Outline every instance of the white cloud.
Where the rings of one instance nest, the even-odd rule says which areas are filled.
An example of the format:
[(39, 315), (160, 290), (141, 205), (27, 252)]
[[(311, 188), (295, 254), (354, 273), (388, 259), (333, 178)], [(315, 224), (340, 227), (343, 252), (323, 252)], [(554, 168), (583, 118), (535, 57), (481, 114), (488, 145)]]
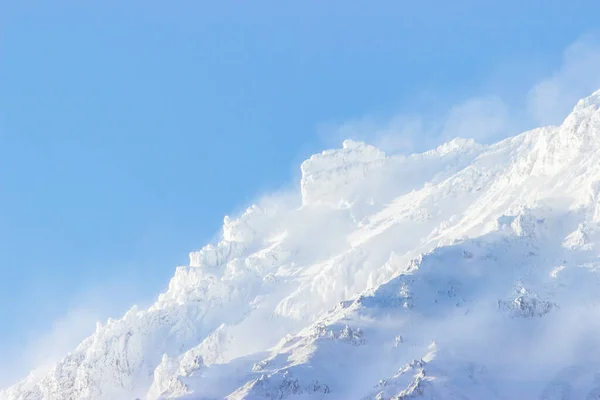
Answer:
[[(141, 288), (132, 285), (130, 280), (125, 280), (121, 282), (115, 281), (93, 287), (89, 287), (74, 296), (71, 303), (76, 305), (53, 321), (52, 325), (47, 330), (25, 333), (22, 341), (23, 346), (8, 357), (11, 360), (3, 360), (0, 364), (0, 388), (4, 388), (23, 378), (31, 371), (35, 373), (42, 373), (78, 346), (83, 340), (94, 332), (97, 322), (105, 323), (108, 317), (120, 317), (132, 305), (134, 300), (142, 299)], [(18, 352), (19, 356), (15, 357)]]
[(364, 141), (373, 144), (390, 153), (407, 153), (426, 150), (456, 137), (472, 138), (481, 143), (490, 143), (540, 125), (559, 124), (568, 114), (578, 100), (600, 88), (600, 46), (593, 37), (589, 36), (576, 41), (564, 51), (562, 62), (550, 76), (540, 78), (537, 84), (520, 90), (511, 104), (497, 95), (483, 95), (469, 98), (457, 104), (448, 106), (445, 112), (438, 114), (428, 113), (408, 115), (400, 114), (387, 118), (376, 117), (372, 115), (348, 121), (342, 124), (326, 130), (329, 137), (333, 136), (338, 143), (347, 138)]
[(510, 128), (509, 107), (499, 98), (494, 96), (473, 98), (451, 107), (440, 117), (430, 117), (422, 115), (397, 115), (387, 120), (370, 116), (345, 122), (335, 129), (334, 137), (338, 140), (349, 138), (370, 143), (389, 153), (407, 153), (429, 149), (443, 141), (447, 141), (457, 137), (464, 137), (473, 138), (479, 142), (488, 142), (506, 135)]
[(451, 108), (447, 114), (443, 123), (442, 139), (446, 140), (450, 140), (456, 137), (467, 137), (472, 138), (479, 142), (485, 142), (495, 139), (506, 134), (510, 126), (510, 115), (509, 106), (498, 97), (489, 96), (471, 99)]
[(536, 123), (543, 125), (552, 124), (559, 124), (573, 107), (577, 100), (600, 88), (600, 46), (594, 38), (588, 36), (577, 41), (567, 48), (563, 55), (562, 65), (550, 76), (540, 81), (529, 91), (527, 101), (529, 110)]
[(14, 354), (9, 355), (10, 362), (3, 362), (0, 366), (0, 388), (4, 388), (22, 378), (35, 368), (34, 373), (41, 373), (45, 371), (69, 352), (76, 348), (79, 343), (93, 332), (96, 322), (101, 320), (101, 313), (93, 309), (81, 307), (73, 310), (55, 320), (50, 328), (45, 331), (23, 337), (24, 345), (20, 352), (18, 357)]
[(51, 365), (71, 351), (84, 339), (90, 335), (94, 330), (96, 322), (106, 318), (104, 314), (97, 309), (82, 307), (72, 310), (63, 316), (54, 321), (50, 329), (34, 339), (24, 354), (24, 362), (29, 365), (44, 368)]
[(427, 130), (432, 129), (426, 126), (425, 121), (419, 116), (411, 116), (399, 115), (385, 121), (371, 116), (345, 122), (335, 130), (335, 135), (337, 140), (349, 138), (369, 142), (386, 151), (393, 152), (399, 152), (414, 151), (416, 143), (423, 137), (428, 134)]

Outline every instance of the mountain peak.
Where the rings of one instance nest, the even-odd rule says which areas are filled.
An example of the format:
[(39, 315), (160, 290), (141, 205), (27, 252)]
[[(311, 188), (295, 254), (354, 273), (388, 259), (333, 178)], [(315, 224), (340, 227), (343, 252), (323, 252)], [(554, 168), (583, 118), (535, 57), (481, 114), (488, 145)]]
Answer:
[(356, 180), (363, 180), (371, 171), (380, 167), (384, 164), (386, 157), (385, 153), (374, 146), (351, 140), (344, 140), (342, 149), (328, 150), (312, 156), (301, 164), (302, 177), (301, 182), (301, 188), (303, 204), (308, 205), (319, 203), (327, 203), (336, 204), (352, 194), (352, 183)]
[(95, 332), (45, 374), (36, 373), (0, 394), (0, 399), (113, 399), (220, 398), (392, 399), (411, 398), (462, 399), (569, 398), (590, 398), (600, 393), (600, 386), (594, 378), (600, 367), (594, 356), (600, 348), (597, 318), (600, 301), (600, 155), (597, 147), (600, 134), (600, 91), (579, 102), (562, 126), (537, 129), (489, 146), (458, 138), (429, 151), (409, 156), (389, 155), (369, 144), (346, 139), (341, 149), (325, 150), (302, 163), (301, 206), (263, 204), (251, 206), (237, 218), (224, 217), (221, 240), (191, 253), (189, 265), (177, 267), (167, 289), (148, 310), (134, 307), (122, 317), (97, 326)]
[(600, 90), (597, 90), (590, 95), (580, 100), (579, 100), (574, 108), (575, 110), (589, 108), (593, 108), (593, 110), (597, 110), (600, 105)]

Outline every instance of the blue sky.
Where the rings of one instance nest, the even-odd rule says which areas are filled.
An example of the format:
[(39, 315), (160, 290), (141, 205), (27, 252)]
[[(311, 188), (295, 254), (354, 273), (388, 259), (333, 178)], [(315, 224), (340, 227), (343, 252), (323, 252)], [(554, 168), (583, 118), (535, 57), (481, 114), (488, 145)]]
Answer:
[[(490, 136), (501, 136), (561, 115), (572, 99), (600, 84), (595, 72), (600, 65), (594, 38), (600, 6), (597, 1), (510, 1), (498, 2), (465, 1), (379, 2), (340, 1), (269, 2), (117, 2), (1, 2), (0, 10), (0, 208), (0, 360), (20, 359), (18, 365), (0, 369), (0, 374), (12, 380), (48, 354), (35, 354), (42, 344), (52, 343), (57, 352), (93, 328), (94, 319), (119, 315), (134, 302), (146, 304), (165, 288), (175, 266), (187, 263), (187, 253), (215, 238), (225, 214), (239, 210), (259, 195), (273, 191), (297, 179), (300, 160), (327, 146), (337, 145), (344, 134), (375, 140), (394, 138), (397, 151), (421, 150), (452, 134), (493, 121), (499, 126)], [(544, 112), (520, 113), (521, 106), (530, 107), (533, 100)], [(421, 121), (418, 129), (407, 130), (414, 121)]]

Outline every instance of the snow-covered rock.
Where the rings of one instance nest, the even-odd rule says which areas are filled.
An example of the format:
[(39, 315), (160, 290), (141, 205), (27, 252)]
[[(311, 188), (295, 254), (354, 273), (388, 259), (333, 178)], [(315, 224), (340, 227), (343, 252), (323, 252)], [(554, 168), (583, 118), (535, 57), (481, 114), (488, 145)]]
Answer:
[(351, 140), (344, 140), (342, 150), (328, 150), (312, 156), (301, 164), (302, 177), (301, 182), (301, 191), (304, 204), (311, 204), (317, 202), (329, 202), (336, 204), (343, 201), (356, 194), (352, 191), (358, 189), (354, 184), (368, 177), (372, 170), (382, 167), (386, 159), (385, 153), (373, 146)]
[(132, 308), (121, 318), (107, 321), (45, 374), (35, 373), (0, 393), (0, 399), (336, 399), (596, 399), (600, 391), (600, 252), (600, 91), (579, 102), (561, 126), (538, 128), (489, 146), (458, 138), (426, 153), (405, 156), (387, 155), (373, 145), (345, 140), (342, 149), (324, 151), (303, 162), (297, 206), (275, 199), (250, 207), (237, 218), (225, 217), (220, 240), (190, 254), (190, 264), (177, 268), (167, 290), (147, 309)]

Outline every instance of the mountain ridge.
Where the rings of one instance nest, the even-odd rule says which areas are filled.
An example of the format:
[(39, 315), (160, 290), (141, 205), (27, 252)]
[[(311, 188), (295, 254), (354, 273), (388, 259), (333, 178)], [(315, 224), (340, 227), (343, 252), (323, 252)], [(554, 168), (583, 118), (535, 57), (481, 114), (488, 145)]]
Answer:
[[(600, 331), (591, 317), (598, 314), (600, 215), (600, 90), (579, 101), (561, 125), (538, 128), (487, 146), (468, 139), (456, 139), (421, 154), (390, 156), (373, 146), (347, 139), (340, 148), (313, 155), (301, 165), (300, 199), (289, 203), (273, 201), (252, 205), (238, 218), (225, 217), (221, 240), (190, 254), (189, 266), (178, 266), (167, 290), (146, 311), (134, 307), (119, 320), (110, 319), (44, 375), (33, 375), (0, 393), (2, 399), (95, 399), (99, 398), (280, 399), (288, 398), (359, 399), (530, 399), (589, 398), (600, 391), (600, 365), (587, 355), (599, 345), (592, 335)], [(548, 331), (563, 339), (557, 349)], [(495, 342), (498, 350), (487, 348)]]

